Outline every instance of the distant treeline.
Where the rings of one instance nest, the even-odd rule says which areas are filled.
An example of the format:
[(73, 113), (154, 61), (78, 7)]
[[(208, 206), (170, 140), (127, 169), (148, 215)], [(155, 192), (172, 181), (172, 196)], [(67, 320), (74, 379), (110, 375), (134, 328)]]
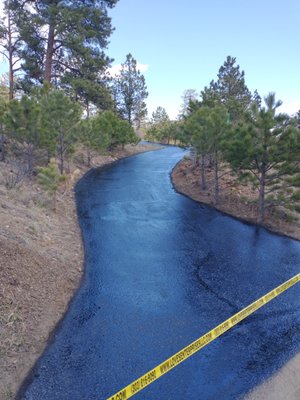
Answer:
[(152, 116), (147, 132), (147, 137), (151, 140), (167, 143), (179, 143), (184, 146), (189, 146), (194, 148), (196, 152), (196, 160), (199, 164), (201, 174), (200, 185), (202, 190), (206, 190), (207, 186), (206, 177), (207, 167), (212, 168), (214, 173), (213, 196), (213, 203), (218, 205), (220, 188), (219, 180), (225, 166), (230, 168), (240, 182), (250, 184), (257, 189), (258, 197), (258, 221), (263, 222), (266, 207), (271, 207), (282, 205), (292, 210), (300, 212), (300, 110), (295, 118), (277, 111), (283, 102), (276, 100), (274, 93), (269, 93), (264, 99), (264, 105), (257, 91), (252, 94), (246, 85), (244, 73), (236, 63), (236, 59), (229, 55), (219, 70), (217, 81), (211, 81), (208, 87), (204, 88), (198, 97), (196, 90), (187, 90), (183, 97), (184, 101), (180, 117), (177, 121), (171, 121), (163, 107), (158, 107)]

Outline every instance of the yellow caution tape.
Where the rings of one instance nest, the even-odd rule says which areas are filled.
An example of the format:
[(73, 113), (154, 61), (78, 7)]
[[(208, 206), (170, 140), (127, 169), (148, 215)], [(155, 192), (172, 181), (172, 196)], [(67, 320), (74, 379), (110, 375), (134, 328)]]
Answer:
[(274, 289), (225, 321), (177, 353), (142, 376), (126, 387), (107, 399), (108, 400), (124, 400), (128, 399), (137, 393), (185, 360), (230, 329), (244, 319), (294, 285), (300, 281), (300, 273)]

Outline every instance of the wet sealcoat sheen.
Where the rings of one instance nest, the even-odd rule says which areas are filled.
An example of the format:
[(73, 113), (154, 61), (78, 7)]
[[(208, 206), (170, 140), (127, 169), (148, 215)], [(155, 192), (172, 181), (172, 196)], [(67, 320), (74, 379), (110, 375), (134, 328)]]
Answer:
[[(92, 170), (77, 184), (76, 193), (79, 220), (84, 240), (86, 269), (82, 284), (53, 340), (36, 366), (20, 398), (28, 400), (83, 400), (106, 399), (193, 341), (281, 283), (300, 272), (300, 243), (241, 222), (191, 200), (177, 193), (172, 186), (169, 173), (185, 152), (175, 147), (168, 147), (161, 150), (142, 154), (123, 160), (103, 170)], [(194, 400), (237, 399), (271, 374), (300, 349), (300, 312), (299, 305), (300, 285), (296, 285), (136, 395), (135, 399)]]

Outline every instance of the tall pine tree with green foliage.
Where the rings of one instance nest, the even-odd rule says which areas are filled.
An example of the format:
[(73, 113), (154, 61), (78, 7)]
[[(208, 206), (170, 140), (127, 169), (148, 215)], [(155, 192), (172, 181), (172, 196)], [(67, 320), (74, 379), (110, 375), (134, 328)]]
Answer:
[(255, 103), (252, 109), (248, 116), (248, 123), (243, 123), (234, 127), (233, 132), (230, 132), (226, 141), (224, 141), (224, 151), (227, 159), (235, 171), (243, 178), (251, 181), (258, 191), (258, 222), (262, 224), (265, 214), (266, 205), (277, 205), (287, 203), (290, 201), (297, 200), (297, 185), (299, 185), (300, 161), (300, 130), (296, 128), (296, 123), (287, 114), (276, 114), (277, 108), (281, 105), (281, 101), (276, 101), (274, 93), (270, 93), (265, 99), (266, 107), (258, 108)]
[(41, 119), (40, 105), (36, 99), (24, 96), (19, 100), (12, 100), (9, 102), (5, 122), (9, 136), (15, 142), (17, 149), (16, 153), (20, 159), (23, 159), (26, 166), (26, 174), (31, 177), (38, 158), (39, 152), (42, 149), (46, 150), (48, 143), (47, 138), (43, 129)]
[(50, 90), (46, 88), (39, 101), (41, 113), (41, 120), (43, 129), (46, 134), (51, 151), (54, 145), (54, 154), (59, 158), (59, 169), (61, 174), (63, 175), (65, 171), (65, 162), (66, 156), (72, 152), (74, 144), (79, 140), (79, 129), (82, 110), (79, 104), (73, 101), (65, 95), (63, 91), (55, 89)]
[(103, 91), (103, 87), (101, 79), (111, 60), (104, 53), (108, 43), (108, 39), (112, 32), (111, 19), (108, 15), (108, 9), (114, 6), (118, 0), (88, 0), (82, 1), (76, 0), (72, 1), (62, 0), (11, 0), (10, 7), (15, 12), (22, 13), (22, 18), (18, 20), (20, 35), (23, 41), (22, 54), (23, 61), (22, 66), (25, 74), (23, 82), (25, 89), (36, 83), (51, 83), (57, 86), (63, 85), (73, 88), (75, 95), (97, 103), (101, 102), (101, 93), (97, 96), (91, 86), (92, 81)]
[(6, 60), (8, 64), (9, 72), (8, 70), (9, 90), (9, 98), (10, 100), (14, 98), (15, 88), (16, 73), (20, 70), (21, 52), (22, 44), (22, 39), (20, 35), (19, 26), (23, 16), (22, 10), (15, 9), (12, 5), (15, 2), (12, 0), (5, 0), (3, 4), (3, 16), (0, 20), (0, 53)]
[(117, 109), (120, 115), (132, 125), (135, 122), (138, 126), (140, 120), (147, 115), (147, 109), (145, 101), (148, 96), (147, 88), (144, 77), (138, 69), (137, 62), (131, 54), (128, 54), (125, 61), (122, 65), (120, 73), (115, 78), (113, 84), (113, 90)]
[(170, 123), (170, 119), (168, 114), (167, 113), (165, 108), (161, 106), (158, 106), (152, 114), (152, 115), (149, 126), (146, 133), (146, 139), (156, 141), (160, 142), (164, 142), (164, 128)]
[(231, 121), (238, 121), (250, 107), (252, 100), (252, 96), (245, 82), (245, 72), (240, 70), (240, 66), (236, 64), (236, 58), (234, 57), (228, 56), (224, 63), (220, 68), (218, 74), (218, 79), (216, 83), (216, 91), (221, 102), (227, 109), (230, 115)]

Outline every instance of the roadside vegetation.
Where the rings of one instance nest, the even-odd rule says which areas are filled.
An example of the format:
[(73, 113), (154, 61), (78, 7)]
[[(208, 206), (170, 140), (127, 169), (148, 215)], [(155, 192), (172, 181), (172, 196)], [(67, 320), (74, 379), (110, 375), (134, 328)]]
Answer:
[(116, 5), (117, 0), (87, 1), (6, 0), (0, 22), (0, 55), (7, 61), (8, 73), (0, 77), (0, 319), (0, 399), (14, 399), (16, 390), (46, 345), (50, 333), (65, 311), (68, 303), (79, 283), (82, 272), (83, 257), (73, 195), (73, 185), (88, 169), (111, 163), (117, 159), (150, 149), (140, 143), (136, 132), (141, 126), (147, 114), (145, 100), (148, 95), (144, 76), (139, 72), (135, 58), (129, 52), (117, 75), (112, 76), (109, 70), (112, 60), (106, 53), (108, 40), (113, 30), (108, 10)]
[[(188, 164), (184, 161), (181, 165), (186, 167), (184, 173), (186, 177), (189, 173), (188, 168), (197, 171), (200, 196), (199, 200), (207, 202), (223, 210), (224, 204), (229, 201), (227, 189), (226, 195), (222, 191), (229, 186), (232, 190), (241, 193), (240, 199), (251, 208), (251, 220), (253, 220), (253, 210), (255, 210), (257, 223), (261, 224), (265, 223), (266, 217), (283, 218), (289, 223), (298, 219), (300, 209), (300, 112), (292, 117), (279, 111), (282, 102), (276, 99), (275, 93), (269, 93), (262, 100), (257, 91), (252, 94), (246, 86), (244, 73), (236, 63), (236, 59), (228, 56), (218, 73), (217, 79), (204, 88), (198, 97), (195, 90), (188, 90), (184, 93), (182, 111), (178, 121), (170, 121), (164, 109), (160, 106), (153, 114), (147, 132), (148, 139), (168, 143), (178, 143), (191, 149), (192, 162)], [(248, 220), (247, 210), (244, 208), (245, 215), (238, 215)], [(230, 213), (237, 214), (231, 206)]]
[(277, 112), (280, 106), (273, 93), (267, 95), (264, 103), (257, 92), (251, 94), (235, 59), (229, 56), (219, 71), (217, 82), (213, 81), (199, 93), (195, 90), (185, 90), (179, 119), (172, 121), (163, 107), (158, 107), (147, 122), (146, 101), (148, 94), (145, 79), (139, 70), (135, 58), (129, 52), (118, 74), (112, 76), (109, 69), (112, 60), (106, 53), (109, 38), (113, 30), (108, 11), (117, 4), (117, 0), (61, 1), (57, 0), (4, 0), (3, 15), (0, 20), (0, 55), (7, 60), (8, 72), (0, 78), (0, 367), (0, 398), (12, 399), (18, 386), (47, 343), (49, 333), (65, 311), (67, 304), (78, 284), (82, 273), (82, 252), (76, 218), (72, 188), (77, 179), (91, 167), (102, 165), (146, 149), (139, 142), (136, 132), (147, 127), (146, 137), (150, 140), (192, 148), (191, 158), (179, 166), (179, 177), (190, 187), (193, 178), (206, 201), (217, 207), (228, 202), (225, 185), (244, 195), (241, 186), (247, 188), (244, 204), (250, 204), (259, 223), (263, 223), (268, 212), (276, 207), (284, 208), (284, 218), (296, 218), (299, 212), (300, 160), (300, 113), (294, 118)]
[(105, 53), (109, 37), (113, 30), (108, 12), (118, 1), (113, 0), (82, 2), (40, 1), (6, 0), (4, 4), (4, 17), (0, 22), (0, 53), (8, 62), (8, 73), (1, 78), (0, 103), (0, 162), (11, 164), (12, 175), (10, 185), (16, 184), (23, 179), (33, 180), (37, 174), (39, 167), (46, 167), (55, 159), (61, 176), (68, 173), (67, 165), (78, 147), (83, 146), (86, 153), (86, 163), (90, 167), (92, 150), (104, 154), (119, 147), (139, 142), (134, 128), (139, 127), (147, 112), (145, 100), (148, 95), (144, 77), (137, 68), (137, 63), (132, 55), (128, 54), (119, 74), (113, 77), (109, 73), (110, 59)]

